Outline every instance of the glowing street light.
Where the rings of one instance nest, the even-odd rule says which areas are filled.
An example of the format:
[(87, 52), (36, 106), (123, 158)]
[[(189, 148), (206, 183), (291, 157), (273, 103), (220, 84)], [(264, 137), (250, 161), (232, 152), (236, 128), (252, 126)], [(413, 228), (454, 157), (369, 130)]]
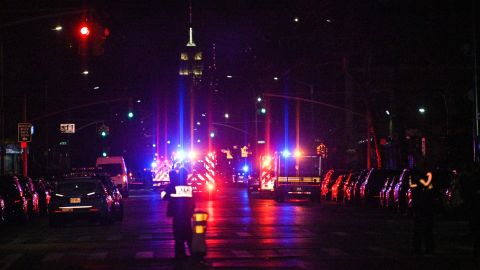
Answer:
[(262, 114), (266, 114), (266, 108), (261, 108), (261, 110), (260, 110)]
[(84, 75), (88, 75), (89, 73), (89, 71), (87, 70), (85, 70), (81, 73)]
[(225, 113), (224, 116), (227, 120), (229, 118), (229, 114), (227, 113)]
[(60, 31), (64, 28), (62, 26), (58, 25), (56, 27), (51, 30), (56, 31)]
[(421, 107), (418, 109), (419, 113), (424, 114), (426, 111), (427, 110), (423, 107)]
[(225, 76), (230, 79), (233, 78), (233, 77), (234, 76), (230, 75)]
[(277, 77), (273, 77), (274, 80), (277, 81), (280, 79)]
[(387, 110), (385, 111), (386, 115), (390, 116), (390, 114), (389, 110)]
[(214, 132), (210, 132), (210, 137), (213, 138), (215, 137), (215, 133)]
[(261, 102), (262, 100), (261, 96), (260, 98), (259, 96), (257, 99), (257, 102)]
[(293, 21), (294, 19), (294, 22), (299, 22), (299, 18), (298, 17), (294, 17)]

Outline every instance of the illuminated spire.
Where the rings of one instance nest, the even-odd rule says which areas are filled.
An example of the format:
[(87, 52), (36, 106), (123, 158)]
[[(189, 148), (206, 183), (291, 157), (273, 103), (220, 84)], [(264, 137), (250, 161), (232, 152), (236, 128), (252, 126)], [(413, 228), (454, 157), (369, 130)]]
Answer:
[(196, 46), (193, 40), (193, 36), (192, 19), (192, 4), (191, 0), (189, 2), (189, 41), (186, 46), (190, 47), (194, 47)]
[(194, 42), (193, 41), (193, 29), (191, 26), (189, 29), (189, 41), (186, 46), (191, 47), (189, 46), (194, 47), (196, 46)]

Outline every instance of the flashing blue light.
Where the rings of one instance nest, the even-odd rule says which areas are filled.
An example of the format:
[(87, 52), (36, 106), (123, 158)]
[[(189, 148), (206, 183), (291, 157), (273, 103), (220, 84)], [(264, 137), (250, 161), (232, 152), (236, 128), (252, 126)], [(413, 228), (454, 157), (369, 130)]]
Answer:
[(287, 157), (291, 156), (291, 152), (289, 150), (286, 150), (282, 151), (282, 153), (283, 157)]
[(249, 169), (248, 165), (244, 165), (243, 168), (242, 168), (245, 173), (246, 173), (250, 170)]

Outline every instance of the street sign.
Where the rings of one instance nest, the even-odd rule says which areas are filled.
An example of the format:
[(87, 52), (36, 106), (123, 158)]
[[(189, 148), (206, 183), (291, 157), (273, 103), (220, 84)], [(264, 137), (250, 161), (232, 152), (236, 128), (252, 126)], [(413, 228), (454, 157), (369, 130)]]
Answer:
[(32, 132), (32, 124), (30, 123), (18, 123), (18, 142), (31, 142)]
[(63, 124), (60, 124), (60, 131), (61, 133), (65, 133), (74, 134), (75, 132), (75, 124), (67, 123)]

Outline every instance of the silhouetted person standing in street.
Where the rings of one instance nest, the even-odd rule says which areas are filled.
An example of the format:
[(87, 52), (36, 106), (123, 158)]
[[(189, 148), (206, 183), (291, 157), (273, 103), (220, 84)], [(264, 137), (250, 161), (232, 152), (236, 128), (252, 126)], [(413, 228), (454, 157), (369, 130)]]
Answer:
[(434, 207), (433, 203), (434, 199), (433, 186), (432, 182), (433, 180), (433, 175), (430, 171), (425, 174), (423, 174), (418, 171), (414, 171), (411, 177), (412, 177), (410, 185), (412, 192), (414, 223), (414, 233), (413, 246), (415, 255), (419, 256), (423, 255), (422, 245), (425, 244), (425, 253), (430, 254), (434, 252), (435, 246), (433, 234), (434, 216)]
[(195, 205), (192, 191), (192, 187), (187, 185), (188, 171), (184, 168), (180, 168), (178, 172), (172, 171), (170, 173), (170, 183), (165, 190), (166, 194), (165, 198), (169, 201), (167, 212), (167, 216), (172, 217), (173, 219), (173, 233), (175, 241), (175, 259), (179, 260), (183, 260), (187, 258), (187, 255), (185, 251), (185, 242), (190, 250), (192, 238), (191, 220)]

